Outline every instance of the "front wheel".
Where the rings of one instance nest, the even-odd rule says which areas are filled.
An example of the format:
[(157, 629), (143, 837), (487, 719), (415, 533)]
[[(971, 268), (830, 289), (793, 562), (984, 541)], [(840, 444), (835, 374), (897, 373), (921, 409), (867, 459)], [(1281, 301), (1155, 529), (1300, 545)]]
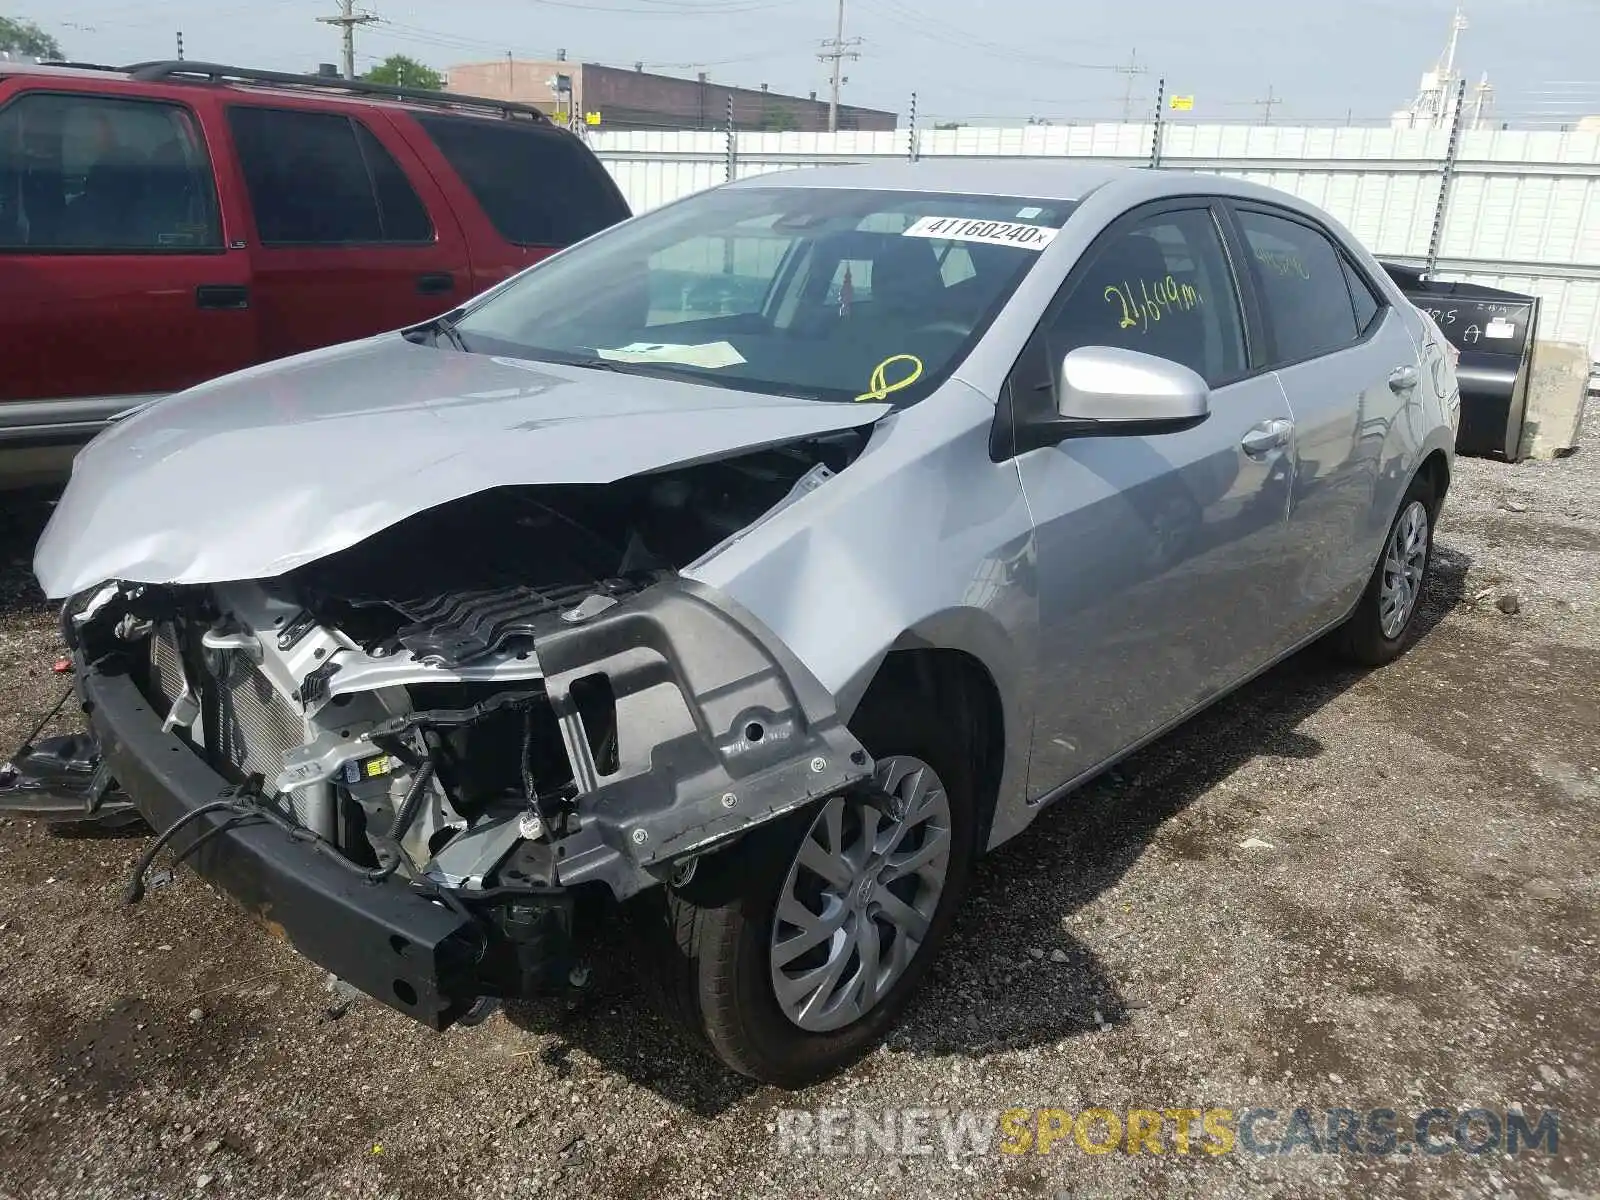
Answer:
[(1339, 647), (1344, 656), (1364, 665), (1377, 666), (1393, 660), (1408, 646), (1414, 633), (1416, 614), (1431, 562), (1434, 519), (1438, 508), (1430, 482), (1421, 476), (1413, 480), (1404, 496), (1385, 542), (1383, 553), (1354, 612), (1340, 632)]
[(658, 972), (669, 1014), (693, 1041), (739, 1072), (780, 1086), (797, 1087), (831, 1075), (869, 1050), (887, 1034), (920, 983), (948, 930), (970, 871), (975, 833), (970, 773), (958, 739), (940, 737), (935, 724), (900, 696), (895, 706), (865, 703), (853, 727), (876, 761), (873, 791), (831, 797), (793, 817), (756, 829), (737, 846), (702, 865), (690, 884), (664, 898), (669, 936)]

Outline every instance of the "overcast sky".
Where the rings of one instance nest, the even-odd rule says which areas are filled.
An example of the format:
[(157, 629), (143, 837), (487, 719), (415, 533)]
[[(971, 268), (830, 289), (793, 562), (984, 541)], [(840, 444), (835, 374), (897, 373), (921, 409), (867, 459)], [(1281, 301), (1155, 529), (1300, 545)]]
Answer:
[[(862, 37), (861, 59), (846, 64), (845, 100), (904, 112), (913, 89), (923, 117), (1117, 117), (1130, 78), (1107, 68), (1128, 63), (1133, 50), (1150, 73), (1132, 78), (1137, 107), (1146, 112), (1159, 74), (1172, 92), (1195, 95), (1194, 120), (1259, 118), (1268, 89), (1282, 99), (1273, 120), (1382, 117), (1409, 99), (1446, 44), (1455, 0), (1132, 0), (847, 0), (846, 37)], [(833, 34), (836, 0), (357, 0), (383, 21), (357, 30), (358, 69), (390, 53), (405, 53), (436, 67), (500, 56), (551, 57), (560, 46), (574, 59), (624, 64), (643, 59), (649, 69), (686, 75), (703, 68), (717, 81), (802, 93), (826, 89), (826, 67), (815, 59), (818, 41)], [(335, 0), (0, 0), (0, 12), (32, 19), (54, 34), (70, 57), (113, 64), (169, 56), (181, 28), (188, 58), (293, 70), (339, 60), (339, 32), (314, 20), (337, 9)], [(1459, 64), (1473, 79), (1488, 71), (1500, 116), (1571, 119), (1600, 110), (1600, 0), (1469, 0)]]

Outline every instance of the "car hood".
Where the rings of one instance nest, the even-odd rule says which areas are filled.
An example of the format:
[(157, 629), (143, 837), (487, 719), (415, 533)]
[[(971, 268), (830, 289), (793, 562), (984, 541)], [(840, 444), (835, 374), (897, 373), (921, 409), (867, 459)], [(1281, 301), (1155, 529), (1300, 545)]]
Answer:
[(180, 393), (118, 421), (86, 447), (35, 552), (35, 572), (47, 596), (63, 598), (105, 580), (189, 584), (270, 577), (341, 550), (417, 512), (503, 484), (596, 484), (876, 422), (890, 406), (809, 401), (649, 377), (457, 352), (386, 335), (246, 370)]

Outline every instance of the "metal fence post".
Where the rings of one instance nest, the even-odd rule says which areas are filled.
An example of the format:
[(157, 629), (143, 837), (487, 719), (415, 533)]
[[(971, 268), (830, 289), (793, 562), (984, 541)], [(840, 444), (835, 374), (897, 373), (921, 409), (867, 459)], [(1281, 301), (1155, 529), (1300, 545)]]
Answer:
[(1159, 169), (1161, 165), (1161, 148), (1163, 121), (1163, 113), (1165, 98), (1165, 81), (1163, 77), (1158, 80), (1153, 136), (1150, 159), (1150, 169)]
[(1430, 236), (1425, 273), (1431, 277), (1436, 268), (1441, 246), (1443, 232), (1459, 154), (1459, 145), (1465, 106), (1466, 80), (1464, 76), (1458, 83), (1446, 154), (1441, 171), (1440, 187), (1435, 216)]

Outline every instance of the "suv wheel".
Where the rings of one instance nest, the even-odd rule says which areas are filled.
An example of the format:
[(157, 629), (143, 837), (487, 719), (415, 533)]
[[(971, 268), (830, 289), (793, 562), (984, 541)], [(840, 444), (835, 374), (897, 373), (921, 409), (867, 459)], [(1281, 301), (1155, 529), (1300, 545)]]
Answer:
[(933, 720), (899, 695), (894, 705), (865, 702), (853, 726), (875, 759), (876, 792), (834, 796), (793, 816), (753, 830), (736, 847), (701, 863), (691, 882), (664, 897), (668, 931), (657, 973), (669, 1017), (703, 1048), (737, 1071), (770, 1083), (794, 1088), (830, 1075), (868, 1051), (888, 1033), (919, 984), (948, 931), (970, 871), (975, 832), (968, 760), (958, 740), (941, 736)]

